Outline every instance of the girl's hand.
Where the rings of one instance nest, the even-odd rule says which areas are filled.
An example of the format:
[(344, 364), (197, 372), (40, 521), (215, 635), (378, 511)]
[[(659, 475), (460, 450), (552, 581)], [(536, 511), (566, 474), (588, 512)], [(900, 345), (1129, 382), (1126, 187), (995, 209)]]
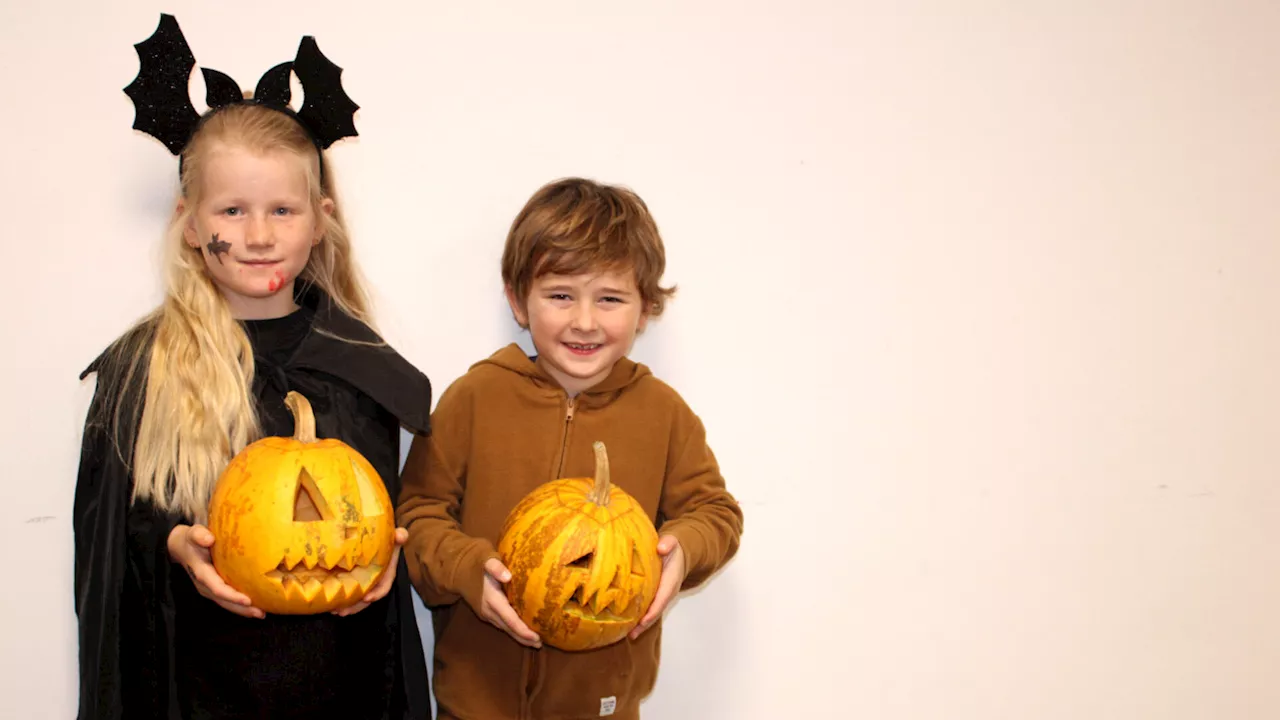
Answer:
[(511, 580), (511, 572), (496, 558), (490, 558), (485, 564), (484, 584), (481, 607), (478, 611), (480, 617), (506, 633), (522, 645), (539, 649), (542, 645), (540, 638), (520, 618), (508, 601), (501, 585)]
[(199, 594), (211, 600), (228, 611), (245, 617), (262, 618), (266, 615), (261, 609), (254, 607), (247, 596), (235, 590), (224, 581), (212, 565), (208, 548), (213, 545), (215, 538), (205, 525), (178, 525), (170, 533), (167, 543), (168, 551), (172, 560), (180, 564), (191, 578)]
[(684, 552), (674, 535), (662, 535), (657, 546), (658, 553), (663, 556), (659, 586), (653, 601), (639, 623), (628, 635), (633, 641), (659, 619), (669, 603), (675, 596), (686, 577), (687, 571)]
[(332, 611), (336, 615), (341, 617), (357, 613), (386, 596), (392, 587), (396, 576), (401, 547), (408, 539), (407, 529), (396, 527), (394, 535), (395, 544), (389, 564), (377, 583), (356, 604), (344, 609)]

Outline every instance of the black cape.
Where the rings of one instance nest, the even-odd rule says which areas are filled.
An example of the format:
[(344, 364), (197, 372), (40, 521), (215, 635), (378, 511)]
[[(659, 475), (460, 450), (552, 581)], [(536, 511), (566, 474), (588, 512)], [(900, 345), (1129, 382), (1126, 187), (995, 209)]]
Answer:
[[(80, 376), (98, 373), (98, 382), (85, 425), (73, 510), (75, 606), (78, 619), (80, 685), (78, 720), (178, 720), (180, 716), (175, 660), (174, 583), (190, 581), (168, 558), (167, 537), (174, 525), (189, 521), (146, 504), (130, 506), (132, 453), (145, 392), (148, 353), (155, 330), (153, 322), (138, 325), (97, 358)], [(337, 437), (365, 455), (382, 478), (393, 501), (399, 494), (399, 426), (421, 434), (429, 430), (431, 387), (428, 378), (387, 345), (360, 345), (382, 341), (369, 327), (342, 312), (322, 290), (299, 287), (297, 302), (314, 313), (313, 324), (289, 362), (276, 366), (260, 362), (254, 385), (255, 398), (282, 397), (286, 389), (295, 389), (311, 399), (320, 437)], [(388, 720), (422, 720), (430, 717), (428, 676), (414, 614), (408, 573), (402, 555), (393, 592), (360, 614), (370, 613), (384, 605), (386, 629), (398, 637), (385, 661), (391, 691), (382, 714)], [(134, 373), (127, 373), (131, 349), (142, 347), (142, 359)]]

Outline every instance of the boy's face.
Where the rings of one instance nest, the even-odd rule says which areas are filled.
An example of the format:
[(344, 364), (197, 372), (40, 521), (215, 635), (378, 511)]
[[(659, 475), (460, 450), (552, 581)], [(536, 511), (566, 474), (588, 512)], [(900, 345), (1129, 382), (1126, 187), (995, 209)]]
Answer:
[(632, 271), (621, 272), (588, 272), (572, 275), (544, 275), (534, 279), (526, 302), (521, 304), (508, 287), (507, 297), (517, 320), (529, 330), (538, 355), (538, 364), (572, 396), (597, 384), (607, 376), (615, 364), (629, 352), (637, 334), (644, 329), (648, 317)]

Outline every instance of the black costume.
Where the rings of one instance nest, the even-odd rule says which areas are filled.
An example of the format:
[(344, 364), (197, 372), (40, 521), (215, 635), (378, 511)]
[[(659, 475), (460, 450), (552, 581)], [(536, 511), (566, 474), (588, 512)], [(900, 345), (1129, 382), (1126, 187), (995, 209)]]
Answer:
[[(242, 618), (198, 595), (191, 580), (168, 556), (167, 537), (174, 526), (190, 520), (160, 512), (148, 503), (131, 503), (131, 462), (146, 384), (146, 365), (155, 325), (147, 322), (116, 342), (145, 349), (138, 370), (126, 378), (129, 355), (105, 352), (81, 375), (98, 372), (98, 385), (85, 426), (74, 507), (75, 557), (75, 605), (80, 625), (80, 720), (126, 719), (343, 717), (349, 720), (419, 720), (430, 717), (427, 674), (403, 557), (399, 563), (394, 591), (357, 614), (342, 618), (330, 614)], [(314, 407), (317, 436), (339, 438), (365, 456), (381, 476), (393, 500), (399, 495), (399, 434), (401, 425), (415, 432), (427, 432), (432, 391), (428, 379), (389, 346), (360, 344), (381, 341), (367, 326), (342, 312), (325, 293), (299, 281), (297, 299), (302, 308), (283, 319), (242, 321), (254, 349), (256, 368), (253, 391), (265, 435), (292, 436), (294, 422), (282, 399), (290, 389), (304, 394)]]

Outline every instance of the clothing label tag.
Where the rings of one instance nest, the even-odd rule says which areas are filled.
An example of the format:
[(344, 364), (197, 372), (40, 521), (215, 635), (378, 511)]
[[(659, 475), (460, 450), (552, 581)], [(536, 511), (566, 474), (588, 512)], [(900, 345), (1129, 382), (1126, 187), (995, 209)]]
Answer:
[(599, 716), (603, 717), (613, 715), (615, 711), (617, 703), (616, 696), (611, 696), (600, 699), (600, 709)]

